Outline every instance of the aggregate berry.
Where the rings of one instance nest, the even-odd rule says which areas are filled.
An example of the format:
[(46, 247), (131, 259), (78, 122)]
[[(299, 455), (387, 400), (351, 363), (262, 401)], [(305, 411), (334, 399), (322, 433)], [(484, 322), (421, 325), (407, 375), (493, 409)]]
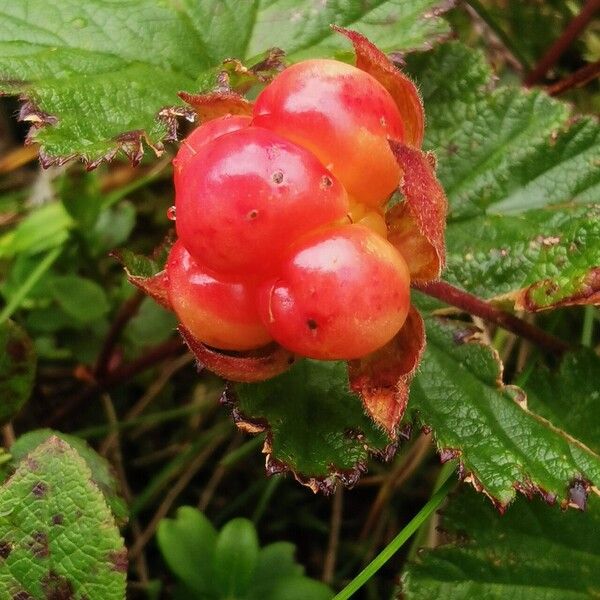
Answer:
[(271, 337), (263, 325), (256, 307), (256, 288), (248, 283), (222, 280), (194, 261), (181, 242), (177, 241), (171, 249), (166, 267), (168, 280), (170, 302), (181, 323), (194, 337), (207, 345), (226, 350), (248, 350), (263, 346), (271, 341)]
[(201, 146), (212, 141), (221, 136), (236, 130), (244, 128), (249, 126), (251, 122), (251, 117), (242, 115), (227, 115), (206, 122), (194, 129), (192, 133), (186, 138), (182, 142), (176, 157), (173, 161), (174, 171), (174, 182), (177, 190), (180, 175), (186, 166), (188, 162), (197, 152)]
[(284, 70), (258, 96), (254, 109), (253, 124), (268, 128), (312, 151), (340, 180), (351, 197), (371, 207), (380, 208), (399, 184), (400, 169), (389, 147), (388, 138), (403, 141), (404, 128), (401, 115), (391, 95), (374, 77), (356, 67), (333, 60), (317, 59), (300, 62)]
[(267, 129), (251, 126), (228, 133), (198, 147), (195, 155), (187, 160), (177, 179), (176, 199), (177, 231), (179, 238), (194, 258), (210, 269), (220, 274), (261, 277), (277, 269), (280, 256), (290, 243), (302, 235), (320, 227), (346, 218), (349, 209), (346, 191), (339, 182), (311, 152)]
[(390, 340), (404, 324), (409, 308), (409, 272), (404, 260), (391, 244), (368, 228), (360, 225), (342, 225), (319, 230), (305, 236), (290, 248), (284, 258), (279, 276), (266, 281), (260, 289), (259, 310), (266, 327), (273, 338), (283, 346), (303, 356), (326, 360), (359, 358), (377, 349)]

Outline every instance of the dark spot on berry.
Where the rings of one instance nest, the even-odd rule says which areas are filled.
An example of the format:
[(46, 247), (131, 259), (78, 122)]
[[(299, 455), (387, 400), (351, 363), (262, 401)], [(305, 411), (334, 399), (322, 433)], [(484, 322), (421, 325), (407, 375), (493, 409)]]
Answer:
[(36, 483), (35, 483), (32, 489), (32, 493), (36, 498), (40, 498), (44, 497), (48, 490), (48, 486), (44, 482), (40, 481)]
[(321, 189), (326, 189), (330, 188), (333, 184), (333, 182), (332, 178), (326, 175), (325, 175), (321, 177), (320, 185)]
[(10, 542), (6, 541), (0, 541), (0, 558), (5, 559), (9, 556), (12, 550), (12, 545)]
[(59, 514), (57, 514), (52, 517), (52, 521), (53, 525), (62, 525), (64, 520), (63, 517), (63, 515)]
[(272, 179), (275, 184), (280, 184), (282, 183), (284, 179), (284, 175), (282, 171), (277, 171), (272, 175)]
[(113, 570), (124, 573), (126, 573), (128, 569), (128, 560), (127, 549), (122, 549), (124, 550), (109, 552), (108, 559), (112, 565)]
[(69, 580), (52, 570), (51, 569), (44, 577), (41, 582), (45, 600), (74, 600), (75, 596), (73, 586)]
[(318, 326), (317, 322), (313, 319), (308, 319), (306, 323), (309, 329), (313, 331), (317, 329), (318, 327)]
[(248, 212), (247, 217), (249, 220), (253, 220), (257, 218), (259, 214), (259, 211), (256, 209), (252, 209), (252, 210)]

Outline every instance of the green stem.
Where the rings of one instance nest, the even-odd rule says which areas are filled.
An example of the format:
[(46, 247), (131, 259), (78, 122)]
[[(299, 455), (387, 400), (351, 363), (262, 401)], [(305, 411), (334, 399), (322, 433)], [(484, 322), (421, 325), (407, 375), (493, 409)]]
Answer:
[(424, 506), (392, 541), (385, 547), (383, 551), (379, 554), (341, 591), (332, 600), (347, 600), (371, 578), (404, 544), (419, 528), (439, 506), (455, 483), (449, 472), (447, 478)]
[(48, 253), (30, 274), (13, 296), (0, 314), (0, 324), (8, 320), (19, 307), (29, 292), (40, 279), (51, 267), (61, 253), (63, 247), (57, 247)]
[(596, 310), (594, 306), (590, 305), (585, 307), (584, 314), (583, 328), (582, 331), (581, 342), (583, 346), (590, 347), (592, 346), (593, 331), (594, 325), (595, 312)]

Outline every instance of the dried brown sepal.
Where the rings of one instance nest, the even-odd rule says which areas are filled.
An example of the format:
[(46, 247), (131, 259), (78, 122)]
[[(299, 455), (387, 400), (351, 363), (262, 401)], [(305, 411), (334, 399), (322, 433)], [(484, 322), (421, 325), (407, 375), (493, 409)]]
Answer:
[(349, 370), (350, 386), (362, 399), (367, 411), (374, 421), (386, 430), (392, 439), (397, 438), (397, 427), (405, 411), (408, 400), (410, 381), (420, 361), (425, 343), (425, 332), (424, 323), (418, 311), (411, 306), (406, 322), (398, 334), (385, 346), (365, 357), (348, 362)]
[(259, 61), (250, 67), (246, 67), (239, 59), (228, 59), (224, 61), (222, 70), (217, 77), (218, 83), (218, 89), (215, 91), (234, 91), (243, 94), (255, 85), (268, 83), (280, 72), (285, 68), (284, 58), (285, 54), (280, 48), (273, 48), (264, 53)]
[(173, 310), (168, 295), (168, 277), (166, 271), (162, 271), (156, 275), (149, 277), (142, 277), (131, 275), (125, 267), (126, 274), (130, 282), (152, 298), (160, 305), (169, 310)]
[(179, 92), (178, 95), (181, 99), (192, 107), (201, 123), (210, 120), (227, 115), (250, 115), (252, 112), (252, 103), (236, 92), (227, 90), (200, 94), (193, 94), (185, 92)]
[(295, 356), (280, 346), (274, 343), (254, 351), (241, 353), (223, 351), (207, 346), (197, 339), (181, 325), (179, 330), (186, 344), (202, 366), (227, 380), (244, 383), (253, 383), (263, 381), (274, 377), (289, 369), (295, 360)]
[(332, 26), (333, 30), (347, 37), (353, 44), (356, 56), (356, 66), (370, 74), (382, 84), (391, 94), (397, 105), (403, 120), (405, 135), (404, 143), (420, 149), (424, 136), (424, 114), (423, 105), (417, 88), (414, 83), (395, 66), (384, 53), (380, 50), (365, 37), (359, 33), (336, 26)]
[(444, 191), (436, 177), (432, 160), (428, 154), (404, 144), (390, 141), (390, 145), (404, 173), (400, 188), (404, 196), (404, 201), (394, 206), (386, 215), (388, 230), (388, 240), (397, 248), (408, 264), (412, 280), (418, 283), (423, 283), (439, 278), (445, 263), (445, 232), (447, 208), (447, 201)]

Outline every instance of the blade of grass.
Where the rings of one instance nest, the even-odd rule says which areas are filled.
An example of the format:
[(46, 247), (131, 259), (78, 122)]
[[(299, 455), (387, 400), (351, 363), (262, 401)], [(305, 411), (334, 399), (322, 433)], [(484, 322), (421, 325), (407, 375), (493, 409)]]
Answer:
[(455, 483), (454, 479), (450, 477), (451, 473), (449, 473), (446, 479), (441, 483), (439, 488), (434, 493), (429, 500), (415, 516), (385, 548), (382, 552), (375, 557), (348, 585), (335, 596), (332, 600), (348, 600), (358, 590), (368, 582), (375, 574), (407, 541), (439, 506), (443, 501)]
[(50, 268), (62, 252), (62, 247), (57, 247), (48, 253), (40, 262), (18, 289), (16, 293), (11, 298), (0, 314), (0, 324), (8, 320), (19, 307), (29, 292), (40, 279)]

